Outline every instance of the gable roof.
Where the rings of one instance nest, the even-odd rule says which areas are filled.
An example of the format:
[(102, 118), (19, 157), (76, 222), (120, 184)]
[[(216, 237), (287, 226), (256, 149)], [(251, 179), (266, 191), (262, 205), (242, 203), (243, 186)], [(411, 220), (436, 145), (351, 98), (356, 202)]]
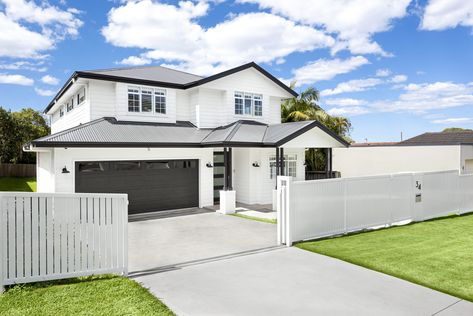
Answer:
[(114, 118), (101, 118), (52, 135), (46, 136), (35, 140), (30, 143), (37, 147), (175, 147), (278, 147), (307, 131), (315, 127), (319, 127), (333, 137), (343, 146), (349, 145), (343, 139), (329, 131), (317, 121), (309, 121), (268, 125), (252, 121), (238, 121), (231, 124), (213, 129), (200, 129), (188, 122), (179, 122), (175, 124), (149, 123), (118, 121)]
[(55, 103), (69, 88), (77, 78), (81, 78), (102, 80), (163, 87), (179, 89), (189, 89), (236, 73), (250, 68), (254, 68), (287, 92), (295, 97), (299, 95), (296, 92), (254, 62), (245, 64), (208, 77), (204, 77), (160, 66), (130, 67), (132, 68), (118, 68), (98, 70), (78, 71), (74, 72), (64, 85), (45, 109), (43, 113), (46, 113), (53, 107)]
[(416, 146), (429, 145), (473, 145), (473, 131), (465, 131), (461, 132), (430, 132), (419, 135), (406, 140), (399, 143), (399, 145), (409, 146), (418, 145)]

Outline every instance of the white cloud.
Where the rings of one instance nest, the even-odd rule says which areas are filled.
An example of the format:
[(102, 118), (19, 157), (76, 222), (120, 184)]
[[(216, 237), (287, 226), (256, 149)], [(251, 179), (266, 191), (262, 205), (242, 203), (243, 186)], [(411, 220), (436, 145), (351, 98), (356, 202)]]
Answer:
[(34, 63), (26, 61), (15, 61), (17, 62), (7, 63), (1, 63), (0, 66), (0, 70), (26, 70), (39, 72), (43, 72), (47, 71), (47, 67), (45, 65), (44, 67), (44, 62), (39, 61)]
[(352, 107), (342, 107), (329, 109), (327, 112), (328, 114), (336, 116), (354, 116), (369, 113), (369, 110), (363, 107), (354, 106)]
[(303, 0), (239, 0), (243, 2), (257, 3), (262, 8), (271, 10), (274, 14), (278, 14), (298, 22), (309, 25), (320, 27), (324, 29), (328, 32), (338, 34), (338, 40), (337, 45), (333, 48), (335, 52), (342, 49), (348, 49), (355, 54), (360, 54), (373, 53), (389, 56), (376, 42), (372, 40), (372, 36), (377, 33), (386, 31), (390, 29), (395, 19), (403, 18), (407, 13), (406, 10), (411, 0), (385, 0), (381, 1), (349, 0), (338, 1), (328, 0), (315, 0), (311, 1)]
[(37, 94), (41, 96), (44, 96), (49, 97), (55, 95), (55, 92), (51, 90), (47, 90), (38, 88), (36, 88), (34, 89)]
[(379, 77), (386, 77), (391, 75), (391, 71), (388, 69), (378, 69), (376, 72), (376, 76)]
[(46, 75), (42, 77), (41, 80), (43, 83), (51, 85), (58, 85), (59, 83), (59, 79), (55, 77), (48, 75)]
[(405, 75), (397, 75), (393, 77), (390, 80), (390, 82), (395, 83), (399, 83), (407, 81), (408, 77)]
[(367, 104), (365, 100), (349, 98), (333, 98), (329, 99), (325, 99), (323, 103), (329, 105), (341, 107), (354, 106), (359, 106)]
[(420, 27), (425, 30), (441, 30), (458, 27), (457, 26), (473, 27), (473, 1), (469, 0), (430, 0), (425, 8), (424, 13)]
[(209, 8), (209, 4), (205, 2), (194, 3), (189, 1), (181, 1), (177, 6), (148, 0), (127, 2), (111, 10), (108, 15), (108, 23), (102, 30), (103, 35), (110, 44), (121, 47), (134, 47), (146, 50), (138, 58), (165, 61), (168, 65), (203, 75), (212, 73), (251, 61), (263, 63), (279, 62), (291, 53), (310, 51), (319, 48), (326, 48), (334, 45), (334, 39), (320, 31), (309, 26), (299, 25), (282, 17), (266, 13), (246, 13), (234, 16), (212, 27), (204, 28), (199, 25), (196, 20), (206, 14)]
[(56, 43), (68, 36), (77, 36), (78, 30), (82, 26), (82, 21), (77, 18), (75, 14), (50, 5), (46, 1), (38, 5), (33, 1), (17, 0), (0, 0), (0, 30), (9, 30), (0, 32), (0, 57), (27, 58), (40, 58), (44, 56), (44, 52), (55, 47)]
[(368, 78), (366, 79), (356, 79), (345, 82), (339, 83), (335, 88), (322, 90), (320, 94), (324, 96), (334, 95), (343, 93), (364, 91), (368, 89), (379, 85), (385, 82), (378, 78)]
[(303, 66), (292, 71), (293, 76), (292, 80), (296, 80), (298, 86), (306, 84), (312, 84), (312, 83), (324, 80), (329, 80), (340, 74), (344, 74), (352, 71), (370, 62), (364, 56), (355, 56), (345, 60), (339, 59), (333, 59), (329, 60), (325, 59), (321, 59), (310, 62)]
[(33, 85), (34, 81), (33, 79), (20, 75), (15, 74), (15, 75), (8, 74), (4, 74), (0, 73), (0, 84), (9, 84), (18, 85), (29, 86)]
[(370, 106), (381, 111), (412, 111), (420, 113), (435, 109), (441, 109), (464, 106), (473, 106), (473, 82), (467, 83), (466, 84), (449, 82), (437, 82), (433, 83), (409, 84), (404, 87), (404, 93), (400, 94), (397, 100), (385, 100), (372, 102)]
[(431, 123), (438, 124), (469, 124), (473, 123), (473, 118), (466, 117), (463, 117), (459, 118), (455, 118), (439, 119), (431, 121)]
[(138, 56), (130, 56), (126, 58), (121, 60), (121, 61), (117, 63), (125, 65), (136, 66), (147, 65), (151, 63), (152, 61), (151, 59)]

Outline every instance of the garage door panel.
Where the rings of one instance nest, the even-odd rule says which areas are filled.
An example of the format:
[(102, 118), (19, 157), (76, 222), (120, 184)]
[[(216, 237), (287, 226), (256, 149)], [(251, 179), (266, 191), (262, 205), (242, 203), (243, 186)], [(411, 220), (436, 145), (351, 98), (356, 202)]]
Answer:
[(127, 193), (130, 201), (129, 213), (138, 213), (192, 207), (198, 206), (199, 195), (198, 164), (198, 160), (167, 160), (165, 161), (131, 161), (109, 162), (76, 162), (76, 192), (99, 193)]

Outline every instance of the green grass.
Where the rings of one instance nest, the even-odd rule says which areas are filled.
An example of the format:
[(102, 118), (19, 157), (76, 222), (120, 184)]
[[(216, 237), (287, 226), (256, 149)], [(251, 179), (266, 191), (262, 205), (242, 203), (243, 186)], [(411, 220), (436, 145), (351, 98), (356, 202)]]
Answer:
[(268, 219), (255, 217), (241, 214), (236, 213), (234, 214), (229, 214), (229, 215), (243, 218), (257, 221), (262, 222), (274, 224), (278, 223), (276, 219)]
[(329, 239), (298, 243), (297, 247), (314, 252), (333, 257), (437, 290), (449, 294), (468, 300), (473, 302), (473, 214), (456, 216), (419, 223)]
[(16, 191), (35, 192), (36, 190), (36, 179), (34, 178), (9, 177), (0, 177), (0, 191)]
[(175, 315), (170, 310), (147, 290), (134, 281), (119, 276), (104, 275), (106, 276), (87, 277), (74, 279), (13, 286), (0, 296), (0, 315), (128, 315)]

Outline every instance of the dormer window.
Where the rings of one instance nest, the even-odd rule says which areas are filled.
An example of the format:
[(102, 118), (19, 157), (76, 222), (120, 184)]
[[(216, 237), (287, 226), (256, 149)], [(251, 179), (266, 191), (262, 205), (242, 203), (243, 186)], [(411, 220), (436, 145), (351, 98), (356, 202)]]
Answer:
[(128, 112), (154, 113), (161, 114), (166, 114), (166, 91), (162, 89), (142, 87), (134, 87), (130, 86), (128, 89)]
[(247, 93), (241, 92), (235, 92), (234, 96), (235, 102), (235, 115), (258, 116), (262, 116), (262, 95), (258, 94)]

